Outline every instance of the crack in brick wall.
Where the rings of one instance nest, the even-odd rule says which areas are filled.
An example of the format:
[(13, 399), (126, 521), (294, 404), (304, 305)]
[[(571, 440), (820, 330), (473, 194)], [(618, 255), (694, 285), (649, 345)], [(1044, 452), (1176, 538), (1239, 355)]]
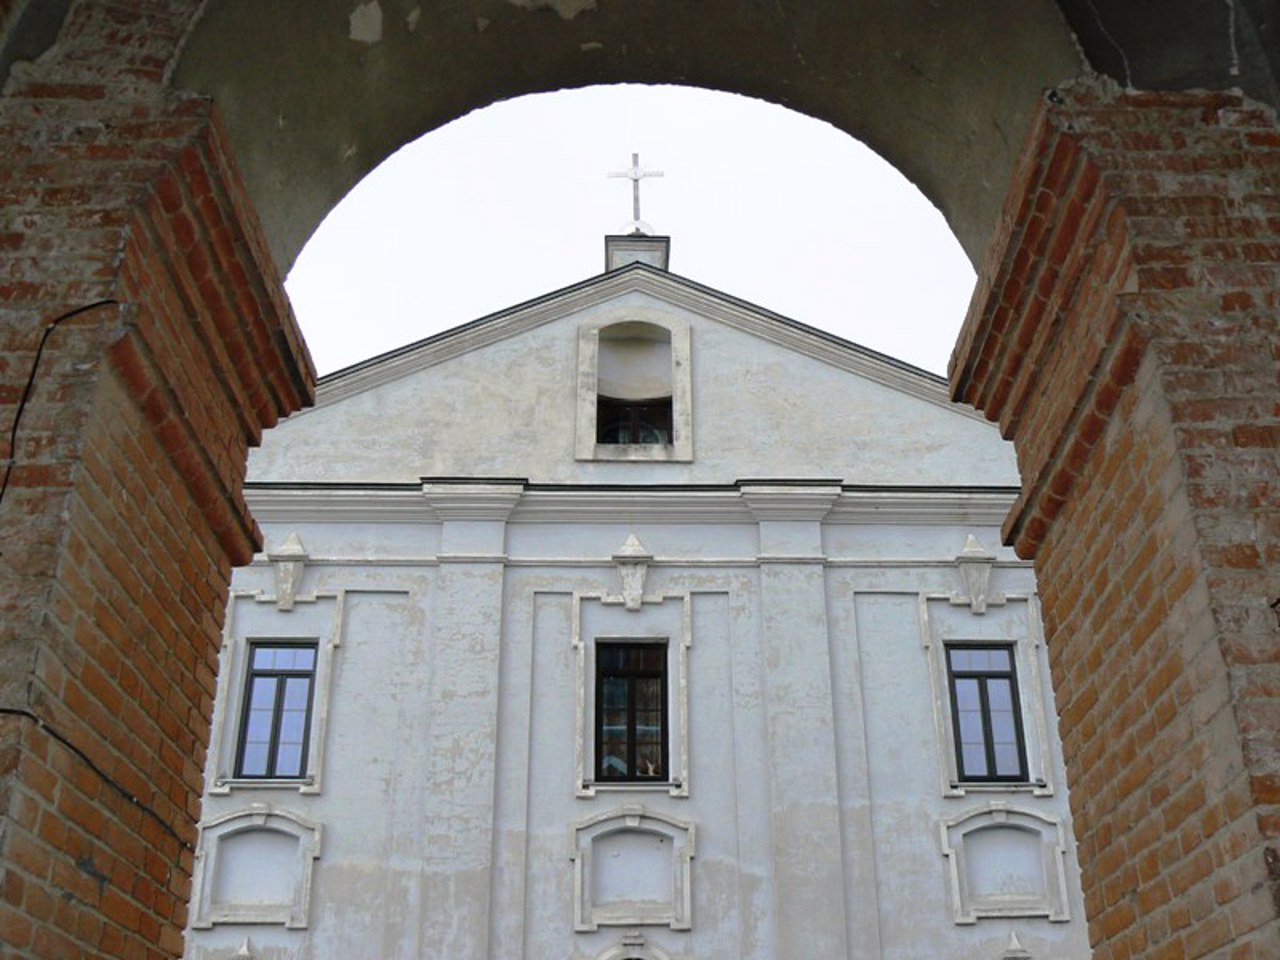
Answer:
[(12, 424), (46, 322), (72, 308), (106, 298), (112, 302), (58, 324), (48, 336), (19, 425), (13, 467), (0, 514), (0, 939), (17, 956), (178, 956), (181, 951), (222, 620), (232, 564), (247, 562), (261, 540), (241, 494), (247, 451), (265, 429), (309, 400), (314, 373), (215, 113), (207, 101), (165, 89), (167, 70), (198, 3), (81, 3), (73, 6), (54, 50), (36, 63), (16, 66), (0, 102), (0, 136), (8, 151), (0, 182), (0, 410)]

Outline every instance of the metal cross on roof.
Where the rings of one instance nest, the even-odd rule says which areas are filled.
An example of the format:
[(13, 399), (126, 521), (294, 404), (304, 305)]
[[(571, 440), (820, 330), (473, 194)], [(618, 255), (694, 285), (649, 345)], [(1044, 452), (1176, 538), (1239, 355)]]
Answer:
[(640, 218), (640, 181), (645, 178), (664, 176), (663, 171), (645, 170), (640, 167), (638, 153), (632, 153), (632, 166), (628, 170), (607, 173), (610, 178), (627, 178), (632, 181), (633, 199), (633, 221), (628, 225), (630, 234), (651, 234), (653, 229)]

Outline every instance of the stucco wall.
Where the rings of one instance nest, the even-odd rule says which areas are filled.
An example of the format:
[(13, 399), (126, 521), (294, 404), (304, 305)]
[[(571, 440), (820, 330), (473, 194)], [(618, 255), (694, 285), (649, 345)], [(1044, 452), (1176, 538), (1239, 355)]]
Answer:
[[(591, 302), (508, 337), (453, 356), (436, 342), (400, 375), (329, 402), (327, 394), (348, 393), (342, 376), (321, 383), (318, 407), (288, 419), (250, 456), (251, 481), (413, 482), (424, 476), (520, 477), (543, 483), (730, 483), (742, 478), (775, 477), (839, 479), (852, 484), (950, 484), (958, 461), (965, 461), (965, 484), (1010, 486), (1018, 481), (1011, 448), (994, 441), (991, 425), (946, 401), (944, 387), (930, 375), (874, 358), (721, 304), (728, 315), (753, 317), (768, 332), (790, 333), (813, 351), (803, 354), (670, 301), (649, 290), (634, 290), (619, 280)], [(638, 464), (575, 461), (575, 421), (580, 366), (579, 327), (629, 321), (669, 322), (674, 318), (690, 325), (693, 457), (689, 463)], [(835, 362), (863, 360), (872, 375), (853, 375)], [(873, 378), (882, 373), (911, 384), (912, 393)]]
[[(633, 926), (575, 932), (571, 828), (597, 814), (635, 805), (694, 825), (698, 837), (691, 867), (691, 930), (639, 925), (648, 944), (673, 956), (790, 957), (800, 931), (848, 956), (936, 958), (940, 944), (961, 960), (999, 956), (1013, 931), (1034, 956), (1087, 957), (1073, 844), (1065, 859), (1067, 923), (1029, 917), (958, 924), (940, 825), (995, 799), (1067, 824), (1065, 785), (1055, 737), (1042, 757), (1034, 728), (1037, 690), (1051, 731), (1054, 717), (1029, 568), (1002, 551), (989, 588), (1008, 599), (980, 614), (950, 601), (964, 591), (954, 560), (971, 532), (992, 545), (995, 530), (975, 524), (907, 525), (827, 524), (827, 555), (779, 565), (762, 552), (756, 524), (702, 525), (699, 538), (716, 544), (701, 557), (684, 557), (688, 530), (656, 519), (652, 523), (508, 524), (503, 562), (466, 560), (433, 551), (441, 532), (410, 523), (343, 538), (343, 529), (267, 525), (269, 553), (296, 531), (309, 554), (293, 611), (277, 610), (275, 570), (266, 559), (237, 574), (220, 699), (244, 677), (235, 660), (249, 636), (336, 638), (319, 786), (223, 786), (236, 717), (222, 714), (208, 773), (205, 823), (255, 803), (297, 812), (324, 827), (306, 926), (220, 924), (188, 935), (192, 958), (227, 956), (249, 935), (261, 957), (600, 956)], [(688, 796), (664, 787), (580, 794), (577, 643), (629, 631), (687, 643)], [(930, 652), (946, 637), (1024, 643), (1035, 671), (1022, 670), (1029, 749), (1049, 786), (952, 795), (945, 776), (946, 701), (931, 684)], [(621, 590), (611, 554), (633, 532), (654, 555), (639, 612), (601, 601)], [(825, 910), (794, 896), (821, 877)], [(876, 544), (877, 559), (858, 551), (858, 543)]]
[[(322, 384), (318, 406), (272, 431), (251, 464), (253, 509), (267, 530), (266, 554), (237, 574), (224, 646), (189, 947), (193, 960), (231, 956), (246, 940), (263, 956), (679, 958), (833, 956), (903, 958), (989, 959), (1021, 944), (1038, 956), (1087, 957), (1086, 931), (1032, 569), (996, 544), (1015, 480), (1011, 452), (992, 426), (947, 403), (937, 379), (649, 269), (630, 268), (378, 360)], [(675, 401), (676, 428), (694, 431), (688, 462), (603, 461), (575, 438), (583, 398), (593, 399), (593, 330), (636, 319), (672, 330), (671, 371), (687, 380), (688, 410)], [(320, 650), (308, 777), (300, 783), (236, 780), (234, 767), (250, 641), (314, 638)], [(609, 638), (661, 643), (666, 659), (668, 774), (657, 784), (598, 782), (594, 760), (595, 644)], [(1016, 785), (964, 784), (957, 777), (943, 644), (963, 641), (1003, 643), (1016, 659), (1028, 776)], [(263, 923), (246, 885), (223, 879), (264, 869), (271, 850), (251, 848), (255, 832), (293, 836), (292, 901)], [(990, 582), (964, 580), (966, 564), (989, 570)]]

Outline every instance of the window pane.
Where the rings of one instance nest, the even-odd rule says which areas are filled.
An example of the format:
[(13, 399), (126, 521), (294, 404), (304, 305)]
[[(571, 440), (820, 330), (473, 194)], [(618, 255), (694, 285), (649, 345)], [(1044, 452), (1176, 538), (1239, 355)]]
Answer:
[(245, 734), (245, 743), (269, 743), (273, 716), (273, 709), (252, 709), (248, 715)]
[(596, 644), (597, 688), (596, 718), (597, 775), (603, 779), (626, 780), (659, 779), (666, 776), (663, 759), (666, 750), (667, 718), (665, 713), (667, 649), (665, 642), (600, 642)]
[(660, 778), (664, 776), (661, 760), (661, 745), (656, 743), (642, 745), (638, 748), (637, 755), (638, 770), (637, 775), (641, 777), (647, 777)]
[(625, 444), (631, 442), (631, 434), (629, 421), (612, 421), (601, 428), (599, 442), (605, 444)]
[(967, 744), (962, 747), (962, 756), (963, 774), (967, 777), (982, 777), (988, 775), (985, 753), (981, 744), (971, 745)]
[(670, 396), (643, 401), (614, 398), (597, 394), (597, 442), (605, 444), (666, 443), (670, 439), (672, 420), (672, 401)]
[(1012, 695), (1010, 682), (1004, 679), (994, 678), (988, 681), (988, 698), (992, 711), (1008, 711), (1012, 709)]
[[(630, 775), (628, 732), (627, 726), (629, 694), (628, 683), (625, 676), (603, 676), (601, 685), (599, 710), (601, 746), (600, 775), (607, 778), (626, 778)], [(610, 663), (613, 669), (620, 671), (624, 668), (627, 655), (626, 648), (610, 645), (600, 650), (602, 663)]]
[(637, 667), (647, 672), (659, 673), (665, 671), (666, 651), (665, 645), (653, 644), (648, 644), (638, 649)]
[(995, 749), (996, 775), (1015, 777), (1021, 775), (1022, 772), (1019, 753), (1016, 742), (1011, 744), (996, 744)]
[(267, 771), (268, 743), (245, 743), (240, 775), (249, 777), (260, 776), (265, 776)]
[(310, 679), (303, 677), (298, 678), (290, 678), (285, 681), (284, 706), (285, 710), (300, 710), (305, 711), (309, 700)]
[(983, 730), (981, 713), (977, 711), (962, 711), (958, 714), (960, 726), (960, 739), (963, 744), (976, 744), (981, 745), (983, 741)]
[(978, 780), (995, 778), (1014, 779), (1026, 776), (1026, 765), (1016, 704), (1015, 671), (1012, 648), (1008, 645), (946, 647), (947, 660), (951, 673), (951, 687), (956, 728), (954, 734), (959, 768), (957, 772), (963, 779)]
[(601, 775), (607, 777), (624, 777), (630, 774), (626, 758), (626, 745), (625, 740), (615, 739), (605, 739), (602, 743)]
[(242, 747), (236, 774), (245, 777), (299, 777), (305, 775), (306, 761), (304, 749), (308, 731), (308, 715), (313, 686), (316, 649), (314, 645), (268, 643), (251, 645), (249, 677), (247, 682)]
[(1009, 711), (1003, 711), (997, 712), (993, 711), (991, 715), (991, 723), (992, 739), (995, 744), (1012, 743), (1016, 744), (1017, 740), (1015, 723), (1013, 714)]
[(668, 432), (659, 425), (642, 421), (637, 426), (635, 437), (636, 442), (644, 444), (661, 444), (670, 442)]
[(957, 708), (961, 712), (980, 709), (979, 685), (977, 680), (957, 678), (954, 683)]
[(636, 705), (638, 711), (660, 712), (662, 699), (662, 682), (660, 678), (644, 677), (636, 679)]
[(627, 702), (627, 684), (625, 678), (619, 677), (605, 677), (602, 686), (602, 702), (605, 709), (610, 711), (618, 709), (625, 710)]
[(282, 713), (279, 738), (281, 743), (301, 744), (305, 735), (306, 723), (306, 716), (305, 711), (286, 711)]
[(255, 677), (252, 683), (250, 698), (250, 706), (252, 710), (264, 709), (271, 710), (274, 706), (278, 681), (273, 677)]
[(294, 647), (292, 665), (293, 669), (301, 671), (313, 671), (316, 652), (314, 647), (307, 647)]
[(303, 774), (301, 744), (289, 744), (281, 743), (277, 757), (275, 776), (280, 777), (297, 777)]

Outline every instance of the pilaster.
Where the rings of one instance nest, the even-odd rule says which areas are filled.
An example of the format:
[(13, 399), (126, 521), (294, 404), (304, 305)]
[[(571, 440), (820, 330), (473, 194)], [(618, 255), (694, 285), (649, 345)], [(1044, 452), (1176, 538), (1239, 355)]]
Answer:
[(424, 498), (443, 524), (442, 539), (432, 607), (429, 710), (420, 732), (428, 781), (424, 795), (430, 799), (421, 813), (425, 870), (421, 942), (427, 945), (427, 956), (441, 960), (487, 960), (490, 904), (493, 887), (493, 829), (496, 821), (497, 757), (505, 569), (505, 523), (521, 495), (522, 483), (464, 483), (433, 482), (424, 484)]
[(743, 484), (740, 492), (760, 527), (760, 605), (766, 673), (764, 686), (769, 757), (769, 795), (774, 866), (773, 881), (777, 928), (776, 956), (784, 957), (809, 955), (848, 956), (844, 893), (845, 874), (834, 729), (834, 710), (821, 521), (841, 495), (838, 483), (762, 484)]

